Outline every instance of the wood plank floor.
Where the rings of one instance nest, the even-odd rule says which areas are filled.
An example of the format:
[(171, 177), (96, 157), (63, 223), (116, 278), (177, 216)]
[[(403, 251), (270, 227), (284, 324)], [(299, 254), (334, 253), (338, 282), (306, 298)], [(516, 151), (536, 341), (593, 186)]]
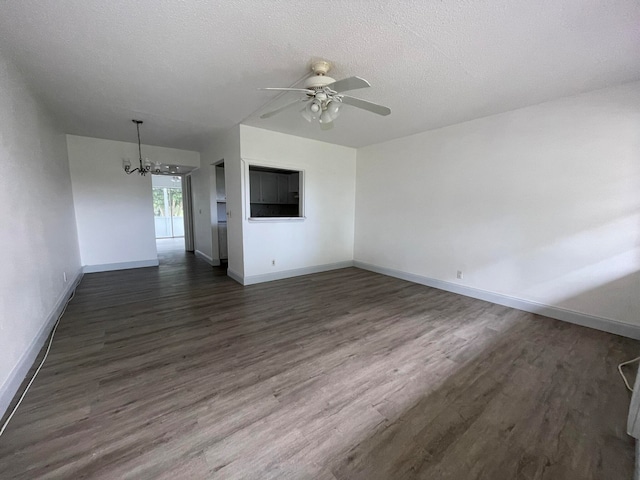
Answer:
[(635, 341), (352, 268), (243, 288), (190, 254), (162, 252), (161, 267), (86, 275), (60, 326), (49, 359), (0, 442), (0, 479), (51, 479), (370, 479), (632, 479), (633, 440), (624, 433), (629, 397), (617, 373), (615, 364), (638, 355), (640, 345)]

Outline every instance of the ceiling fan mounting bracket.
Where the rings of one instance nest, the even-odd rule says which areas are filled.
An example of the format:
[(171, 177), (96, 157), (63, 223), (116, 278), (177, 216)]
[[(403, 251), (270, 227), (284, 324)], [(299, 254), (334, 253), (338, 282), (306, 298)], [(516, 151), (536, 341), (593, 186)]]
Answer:
[(331, 64), (329, 62), (322, 60), (318, 61), (315, 61), (311, 63), (311, 69), (315, 75), (326, 75), (331, 68)]

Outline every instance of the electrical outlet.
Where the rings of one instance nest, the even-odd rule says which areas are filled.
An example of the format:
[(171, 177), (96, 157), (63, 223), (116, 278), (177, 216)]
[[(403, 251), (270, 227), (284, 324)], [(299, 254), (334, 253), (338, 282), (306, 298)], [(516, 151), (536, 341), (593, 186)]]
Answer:
[(463, 279), (463, 272), (460, 270), (458, 270), (457, 273), (457, 279)]
[(66, 284), (67, 281), (67, 276), (66, 272), (63, 272), (63, 279)]
[(275, 259), (273, 259), (271, 263), (273, 267), (274, 265), (275, 267), (276, 262), (275, 264)]

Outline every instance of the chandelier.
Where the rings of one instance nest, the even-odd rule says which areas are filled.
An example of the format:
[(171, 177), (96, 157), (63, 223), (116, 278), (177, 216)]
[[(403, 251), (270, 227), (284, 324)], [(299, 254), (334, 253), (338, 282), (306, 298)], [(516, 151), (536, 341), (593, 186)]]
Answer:
[[(140, 125), (144, 122), (140, 120), (133, 119), (132, 121), (136, 124), (138, 144), (139, 156), (139, 166), (131, 171), (131, 161), (127, 158), (123, 159), (123, 168), (125, 172), (129, 175), (133, 173), (137, 172), (141, 175), (144, 176), (151, 171), (152, 165), (151, 161), (147, 158), (143, 160), (141, 152), (140, 129)], [(154, 162), (154, 173), (161, 173), (161, 166), (160, 162)]]

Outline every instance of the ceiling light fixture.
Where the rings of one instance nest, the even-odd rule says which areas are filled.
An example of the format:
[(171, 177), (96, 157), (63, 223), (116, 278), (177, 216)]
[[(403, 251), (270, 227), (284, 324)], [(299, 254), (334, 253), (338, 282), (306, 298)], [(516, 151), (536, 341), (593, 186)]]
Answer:
[(333, 121), (340, 115), (343, 103), (384, 116), (389, 115), (391, 111), (388, 107), (347, 95), (341, 92), (370, 87), (370, 83), (359, 77), (352, 77), (337, 81), (326, 75), (331, 67), (329, 62), (320, 60), (312, 63), (311, 69), (314, 74), (306, 79), (302, 88), (289, 87), (283, 88), (265, 88), (261, 90), (268, 90), (285, 92), (304, 93), (305, 96), (264, 114), (260, 118), (266, 119), (279, 113), (289, 108), (299, 106), (301, 102), (306, 102), (305, 106), (300, 113), (309, 122), (318, 122), (323, 130), (327, 130), (333, 128)]
[[(144, 176), (151, 171), (151, 161), (147, 158), (143, 161), (141, 150), (140, 132), (139, 128), (143, 121), (133, 119), (132, 121), (136, 123), (138, 144), (139, 154), (139, 166), (131, 171), (131, 162), (129, 158), (123, 159), (123, 168), (125, 172), (129, 175), (137, 171), (140, 175)], [(161, 166), (160, 162), (154, 162), (154, 173), (161, 173)]]

